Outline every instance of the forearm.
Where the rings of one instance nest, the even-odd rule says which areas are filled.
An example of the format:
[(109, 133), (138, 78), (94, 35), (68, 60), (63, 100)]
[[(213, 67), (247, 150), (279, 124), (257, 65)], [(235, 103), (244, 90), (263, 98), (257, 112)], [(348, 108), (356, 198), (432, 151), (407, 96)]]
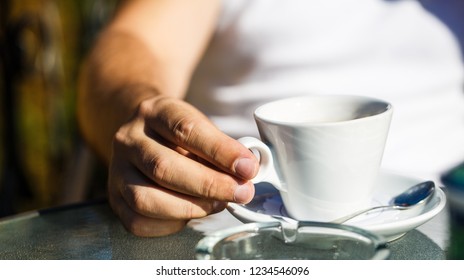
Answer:
[(141, 42), (129, 34), (118, 32), (109, 32), (101, 38), (83, 66), (80, 78), (78, 101), (78, 119), (82, 134), (97, 153), (104, 161), (109, 162), (112, 138), (119, 127), (133, 115), (139, 103), (143, 100), (158, 94), (161, 87), (155, 73), (155, 59), (147, 47)]
[(103, 32), (85, 63), (81, 73), (78, 100), (78, 118), (82, 133), (86, 140), (105, 161), (110, 160), (111, 143), (115, 133), (135, 112), (141, 101), (160, 94), (180, 99), (184, 95), (192, 73), (205, 48), (214, 29), (219, 10), (219, 1), (215, 0), (187, 1), (179, 0), (154, 1), (150, 0), (131, 0), (124, 3), (115, 18)]

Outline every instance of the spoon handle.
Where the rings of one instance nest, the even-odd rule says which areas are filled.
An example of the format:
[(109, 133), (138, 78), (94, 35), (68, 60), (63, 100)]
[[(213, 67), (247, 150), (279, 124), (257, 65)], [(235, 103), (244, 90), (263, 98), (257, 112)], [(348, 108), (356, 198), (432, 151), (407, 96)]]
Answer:
[(384, 209), (385, 210), (392, 210), (394, 209), (399, 210), (403, 210), (411, 208), (411, 206), (407, 206), (389, 205), (385, 205), (383, 206), (379, 206), (373, 207), (366, 209), (360, 210), (351, 214), (342, 217), (335, 220), (331, 221), (331, 223), (338, 223), (340, 224), (352, 219), (362, 214), (376, 210)]

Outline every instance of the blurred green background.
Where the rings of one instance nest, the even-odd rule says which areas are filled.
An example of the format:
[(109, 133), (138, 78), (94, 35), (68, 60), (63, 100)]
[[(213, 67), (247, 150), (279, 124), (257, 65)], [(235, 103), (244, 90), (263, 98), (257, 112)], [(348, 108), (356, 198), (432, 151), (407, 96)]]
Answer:
[(76, 84), (80, 62), (103, 24), (111, 17), (117, 0), (0, 0), (0, 113), (0, 217), (38, 208), (44, 208), (88, 199), (92, 195), (87, 192), (90, 188), (84, 186), (90, 181), (96, 184), (105, 184), (97, 180), (89, 180), (93, 175), (95, 164), (92, 156), (81, 142), (75, 117)]

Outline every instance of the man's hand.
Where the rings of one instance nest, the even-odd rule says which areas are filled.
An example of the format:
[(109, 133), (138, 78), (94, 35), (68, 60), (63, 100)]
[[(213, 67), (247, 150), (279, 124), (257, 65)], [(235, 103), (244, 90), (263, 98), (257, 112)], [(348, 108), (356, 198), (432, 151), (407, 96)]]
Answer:
[(119, 129), (114, 137), (108, 183), (110, 204), (126, 228), (133, 233), (140, 236), (158, 236), (170, 234), (181, 230), (189, 219), (198, 218), (221, 211), (226, 207), (228, 201), (248, 203), (254, 195), (254, 187), (250, 181), (257, 173), (258, 163), (253, 154), (239, 143), (221, 132), (200, 112), (188, 104), (178, 99), (163, 97), (153, 97), (142, 102), (133, 118)]

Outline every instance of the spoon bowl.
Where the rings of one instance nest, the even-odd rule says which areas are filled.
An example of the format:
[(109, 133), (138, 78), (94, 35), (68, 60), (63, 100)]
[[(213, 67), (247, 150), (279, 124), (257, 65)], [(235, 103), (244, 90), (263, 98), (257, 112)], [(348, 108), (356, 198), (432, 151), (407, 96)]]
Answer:
[(413, 186), (409, 188), (405, 191), (399, 194), (391, 199), (388, 205), (377, 206), (355, 212), (332, 221), (332, 223), (343, 223), (354, 218), (358, 216), (372, 211), (387, 210), (405, 210), (420, 206), (425, 204), (432, 198), (435, 191), (435, 186), (434, 182), (430, 181), (424, 181)]

